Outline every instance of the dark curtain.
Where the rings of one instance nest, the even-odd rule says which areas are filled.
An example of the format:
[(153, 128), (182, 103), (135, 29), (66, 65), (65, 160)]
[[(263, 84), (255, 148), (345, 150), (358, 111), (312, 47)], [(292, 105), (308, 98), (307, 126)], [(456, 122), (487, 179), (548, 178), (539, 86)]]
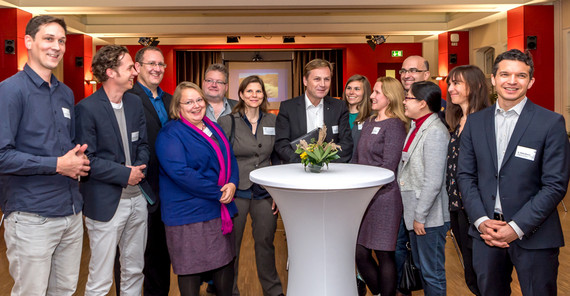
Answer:
[(177, 84), (183, 81), (190, 81), (200, 86), (206, 69), (212, 64), (217, 63), (223, 63), (221, 51), (176, 51), (177, 77)]
[(304, 50), (302, 51), (294, 51), (293, 70), (293, 96), (295, 97), (303, 94), (305, 89), (303, 82), (303, 67), (310, 61), (317, 58), (327, 60), (333, 64), (332, 80), (329, 95), (333, 97), (341, 97), (343, 90), (343, 54), (342, 50)]
[[(292, 95), (295, 97), (303, 94), (305, 89), (303, 83), (303, 67), (310, 61), (317, 58), (327, 60), (333, 64), (333, 69), (332, 80), (329, 95), (333, 97), (338, 97), (342, 96), (343, 88), (343, 50), (300, 50), (294, 52), (293, 65), (293, 88)], [(214, 63), (223, 63), (221, 51), (176, 51), (177, 77), (177, 84), (183, 81), (189, 81), (201, 85), (204, 73), (208, 66)]]

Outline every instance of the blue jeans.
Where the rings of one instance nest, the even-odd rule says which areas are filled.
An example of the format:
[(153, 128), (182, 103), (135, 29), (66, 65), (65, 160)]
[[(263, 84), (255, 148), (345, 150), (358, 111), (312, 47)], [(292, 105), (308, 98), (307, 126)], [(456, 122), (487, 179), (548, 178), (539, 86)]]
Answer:
[(416, 235), (414, 231), (409, 231), (413, 259), (416, 266), (420, 269), (422, 276), (422, 280), (424, 287), (424, 294), (427, 296), (446, 295), (445, 257), (445, 252), (446, 234), (450, 226), (450, 222), (445, 222), (443, 226), (425, 228), (426, 234), (421, 236)]

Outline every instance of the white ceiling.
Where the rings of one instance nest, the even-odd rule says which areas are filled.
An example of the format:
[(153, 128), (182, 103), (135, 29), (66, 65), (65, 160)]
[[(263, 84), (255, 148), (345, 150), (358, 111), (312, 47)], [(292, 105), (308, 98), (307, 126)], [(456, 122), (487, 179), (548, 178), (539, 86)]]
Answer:
[(212, 0), (206, 1), (156, 0), (0, 0), (0, 7), (15, 7), (36, 14), (47, 14), (63, 16), (68, 24), (70, 32), (83, 33), (93, 36), (96, 43), (136, 44), (138, 37), (159, 37), (162, 44), (220, 44), (226, 42), (225, 35), (242, 35), (241, 44), (273, 44), (282, 42), (281, 35), (296, 36), (296, 43), (334, 42), (343, 43), (363, 43), (365, 35), (378, 34), (388, 37), (387, 42), (418, 42), (432, 38), (441, 32), (453, 30), (464, 30), (482, 25), (505, 17), (507, 10), (526, 4), (549, 4), (552, 0), (410, 0), (279, 0)]

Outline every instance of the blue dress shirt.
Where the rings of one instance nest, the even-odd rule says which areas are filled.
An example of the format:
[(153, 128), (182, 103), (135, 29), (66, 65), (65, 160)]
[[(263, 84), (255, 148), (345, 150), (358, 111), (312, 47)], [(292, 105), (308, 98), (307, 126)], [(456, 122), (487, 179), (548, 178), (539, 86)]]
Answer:
[(158, 86), (157, 91), (158, 96), (154, 98), (152, 91), (140, 83), (138, 82), (141, 87), (147, 95), (154, 107), (156, 111), (162, 126), (163, 126), (167, 123), (168, 119), (168, 113), (164, 106), (163, 97), (164, 93), (162, 89)]
[(23, 70), (0, 83), (0, 182), (3, 186), (0, 191), (0, 206), (6, 215), (14, 211), (21, 211), (35, 213), (45, 217), (61, 217), (81, 212), (83, 200), (80, 194), (77, 181), (56, 173), (57, 157), (62, 156), (74, 147), (75, 128), (74, 119), (74, 97), (71, 89), (59, 81), (52, 74), (50, 80), (51, 86), (27, 65)]

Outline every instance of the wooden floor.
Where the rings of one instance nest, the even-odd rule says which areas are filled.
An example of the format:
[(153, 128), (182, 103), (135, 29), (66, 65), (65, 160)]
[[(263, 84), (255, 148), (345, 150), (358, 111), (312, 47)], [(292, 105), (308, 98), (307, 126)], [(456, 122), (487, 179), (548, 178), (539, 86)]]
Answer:
[[(239, 285), (242, 296), (252, 296), (263, 295), (257, 276), (253, 248), (253, 240), (251, 236), (250, 220), (244, 234), (240, 264)], [(463, 280), (463, 273), (461, 265), (450, 237), (448, 235), (446, 247), (446, 266), (448, 295), (458, 296), (463, 295), (471, 295)], [(286, 293), (287, 279), (286, 263), (287, 257), (286, 240), (281, 220), (279, 220), (278, 228), (275, 239), (277, 268)], [(561, 249), (559, 260), (560, 264), (558, 282), (558, 295), (570, 295), (570, 250), (567, 246)], [(0, 296), (9, 295), (13, 282), (8, 271), (8, 264), (5, 253), (6, 249), (4, 238), (4, 229), (3, 226), (0, 230)], [(83, 295), (87, 276), (87, 270), (90, 253), (87, 234), (85, 236), (78, 289), (75, 295)], [(570, 215), (564, 211), (561, 204), (558, 209), (560, 215), (565, 238), (570, 241)], [(171, 296), (179, 296), (176, 279), (173, 274), (171, 282)], [(513, 291), (512, 295), (521, 295), (515, 273), (512, 285)], [(421, 296), (423, 292), (413, 292), (413, 296)], [(205, 292), (205, 285), (200, 295), (212, 295)], [(115, 295), (113, 286), (109, 295)], [(367, 295), (372, 295), (369, 291)]]

